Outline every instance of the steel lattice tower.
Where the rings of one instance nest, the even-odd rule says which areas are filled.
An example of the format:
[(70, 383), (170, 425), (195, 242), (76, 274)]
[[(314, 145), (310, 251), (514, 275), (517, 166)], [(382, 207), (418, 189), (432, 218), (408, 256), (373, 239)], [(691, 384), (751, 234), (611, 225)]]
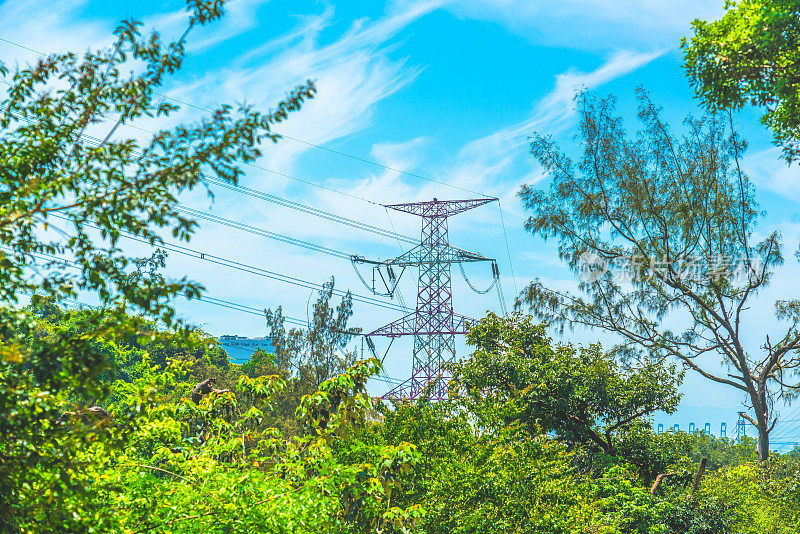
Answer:
[(414, 340), (411, 377), (386, 394), (385, 398), (417, 398), (434, 381), (438, 380), (430, 392), (430, 398), (440, 400), (446, 396), (447, 383), (451, 376), (445, 365), (455, 360), (455, 335), (466, 333), (467, 327), (472, 320), (453, 311), (451, 279), (451, 265), (465, 262), (492, 262), (495, 280), (499, 274), (495, 260), (451, 246), (448, 237), (448, 217), (458, 214), (496, 200), (495, 198), (420, 202), (388, 205), (384, 207), (422, 217), (421, 243), (395, 259), (379, 262), (354, 256), (353, 261), (373, 264), (374, 268), (386, 267), (389, 279), (395, 284), (391, 287), (386, 286), (391, 295), (399, 278), (393, 275), (392, 267), (402, 268), (419, 267), (417, 300), (415, 311), (366, 335), (367, 337), (382, 336), (392, 338), (412, 335)]

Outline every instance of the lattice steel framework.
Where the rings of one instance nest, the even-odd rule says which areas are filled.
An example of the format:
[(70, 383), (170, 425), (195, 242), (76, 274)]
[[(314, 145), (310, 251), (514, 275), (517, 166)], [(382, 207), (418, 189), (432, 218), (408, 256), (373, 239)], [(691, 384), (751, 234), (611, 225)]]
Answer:
[(453, 263), (495, 261), (489, 258), (451, 246), (448, 237), (448, 217), (458, 214), (496, 200), (493, 198), (420, 202), (388, 205), (384, 207), (422, 217), (421, 243), (395, 259), (377, 262), (354, 256), (353, 261), (373, 264), (374, 268), (386, 267), (391, 274), (391, 267), (419, 267), (417, 303), (415, 311), (368, 334), (369, 337), (380, 336), (393, 338), (412, 335), (414, 339), (412, 373), (410, 378), (387, 393), (384, 398), (417, 398), (436, 380), (429, 393), (431, 399), (440, 400), (446, 396), (447, 383), (451, 377), (445, 365), (455, 360), (455, 335), (465, 333), (471, 319), (453, 312), (451, 278), (451, 267)]

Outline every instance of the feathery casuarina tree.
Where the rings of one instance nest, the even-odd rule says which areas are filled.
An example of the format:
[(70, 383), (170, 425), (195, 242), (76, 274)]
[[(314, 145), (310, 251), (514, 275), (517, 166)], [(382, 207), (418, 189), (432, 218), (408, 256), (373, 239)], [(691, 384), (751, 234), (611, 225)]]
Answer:
[(743, 416), (758, 429), (760, 460), (769, 456), (769, 435), (776, 422), (773, 406), (776, 397), (797, 391), (800, 362), (800, 300), (776, 301), (776, 316), (789, 324), (776, 333), (767, 333), (762, 348), (753, 351), (744, 344), (751, 318), (746, 313), (756, 295), (769, 284), (773, 270), (783, 262), (778, 231), (759, 238), (755, 230), (759, 214), (752, 185), (739, 166), (746, 143), (730, 128), (730, 116), (708, 115), (701, 119), (687, 118), (683, 136), (671, 133), (659, 110), (643, 90), (639, 90), (639, 116), (644, 128), (634, 136), (626, 134), (612, 97), (598, 100), (585, 93), (577, 98), (583, 154), (576, 163), (545, 136), (534, 135), (530, 150), (553, 179), (548, 192), (524, 186), (520, 194), (531, 214), (524, 226), (531, 233), (558, 240), (559, 256), (581, 278), (577, 292), (553, 290), (534, 280), (522, 297), (533, 313), (553, 325), (597, 328), (620, 335), (622, 353), (674, 359), (708, 379), (744, 392), (752, 410)]

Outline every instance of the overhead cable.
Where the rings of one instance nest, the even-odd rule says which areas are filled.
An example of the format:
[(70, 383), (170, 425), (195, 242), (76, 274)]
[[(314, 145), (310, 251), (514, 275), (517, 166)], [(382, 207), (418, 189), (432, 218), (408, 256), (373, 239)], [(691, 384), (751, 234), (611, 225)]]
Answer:
[[(242, 194), (263, 200), (298, 211), (379, 235), (390, 238), (404, 241), (408, 243), (417, 243), (414, 238), (376, 226), (303, 204), (273, 194), (240, 185), (236, 185), (200, 172), (205, 182)], [(81, 137), (92, 141), (99, 146), (103, 141), (98, 138), (85, 134)], [(330, 190), (340, 194), (352, 196), (342, 191)], [(33, 120), (18, 118), (32, 125)], [(137, 127), (137, 129), (154, 134), (155, 132)], [(316, 185), (312, 182), (301, 180), (306, 183)], [(281, 173), (276, 173), (285, 176), (289, 176)], [(376, 203), (369, 201), (372, 205)]]
[[(202, 295), (194, 299), (227, 308), (262, 317), (266, 317), (266, 309), (261, 309), (218, 298), (212, 297), (208, 295)], [(49, 261), (59, 263), (64, 266), (77, 269), (82, 269), (81, 265), (74, 261), (44, 252), (30, 253), (35, 257)], [(303, 321), (295, 318), (284, 316), (285, 321), (300, 326), (307, 326), (307, 321)]]
[(367, 231), (386, 237), (409, 243), (414, 243), (418, 242), (414, 238), (359, 221), (293, 201), (268, 193), (240, 185), (234, 185), (228, 182), (216, 178), (205, 176), (207, 182), (219, 187), (225, 188), (238, 193), (247, 195), (292, 209), (355, 228)]
[(349, 259), (351, 255), (340, 250), (334, 249), (295, 238), (282, 234), (262, 229), (209, 213), (194, 209), (187, 206), (180, 205), (177, 209), (194, 217), (198, 217), (218, 224), (272, 239), (336, 257), (344, 259)]
[[(322, 150), (394, 172), (459, 190), (483, 196), (487, 198), (495, 198), (481, 192), (424, 176), (392, 167), (373, 160), (354, 155), (310, 142), (302, 139), (282, 134), (276, 134), (282, 137), (297, 142)], [(153, 93), (165, 99), (208, 113), (214, 113), (214, 111), (155, 91)], [(41, 55), (45, 55), (44, 53), (10, 40), (0, 38), (0, 40), (7, 43)], [(374, 204), (376, 203), (364, 199), (359, 199)]]
[[(282, 282), (306, 288), (319, 290), (323, 285), (317, 283), (250, 265), (238, 261), (207, 253), (188, 247), (175, 244), (162, 242), (156, 246), (166, 250), (226, 267)], [(396, 311), (407, 311), (404, 307), (397, 304), (350, 292), (351, 298), (355, 301)], [(126, 232), (121, 232), (122, 237), (148, 245), (151, 245), (150, 241)], [(333, 289), (333, 293), (342, 297), (346, 296), (349, 292)], [(51, 216), (64, 220), (68, 220), (65, 216), (54, 214)], [(89, 227), (100, 229), (95, 224), (87, 223)]]

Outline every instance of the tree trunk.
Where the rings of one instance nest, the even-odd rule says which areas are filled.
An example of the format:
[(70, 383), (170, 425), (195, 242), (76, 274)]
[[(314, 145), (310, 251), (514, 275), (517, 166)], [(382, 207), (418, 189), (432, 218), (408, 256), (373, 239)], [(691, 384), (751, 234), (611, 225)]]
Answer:
[(750, 391), (750, 396), (755, 418), (751, 418), (745, 415), (745, 418), (756, 427), (758, 434), (758, 456), (759, 462), (765, 462), (769, 457), (769, 419), (766, 384), (760, 381), (755, 383)]
[(758, 454), (759, 462), (765, 462), (769, 457), (769, 433), (767, 427), (767, 420), (761, 421), (759, 418), (758, 433)]
[(697, 472), (695, 476), (693, 487), (691, 495), (694, 499), (695, 494), (699, 489), (702, 477), (705, 471), (708, 459), (707, 457), (703, 457)]
[(659, 488), (664, 478), (675, 475), (675, 472), (670, 472), (668, 473), (659, 474), (656, 478), (651, 488), (649, 494), (654, 495)]

